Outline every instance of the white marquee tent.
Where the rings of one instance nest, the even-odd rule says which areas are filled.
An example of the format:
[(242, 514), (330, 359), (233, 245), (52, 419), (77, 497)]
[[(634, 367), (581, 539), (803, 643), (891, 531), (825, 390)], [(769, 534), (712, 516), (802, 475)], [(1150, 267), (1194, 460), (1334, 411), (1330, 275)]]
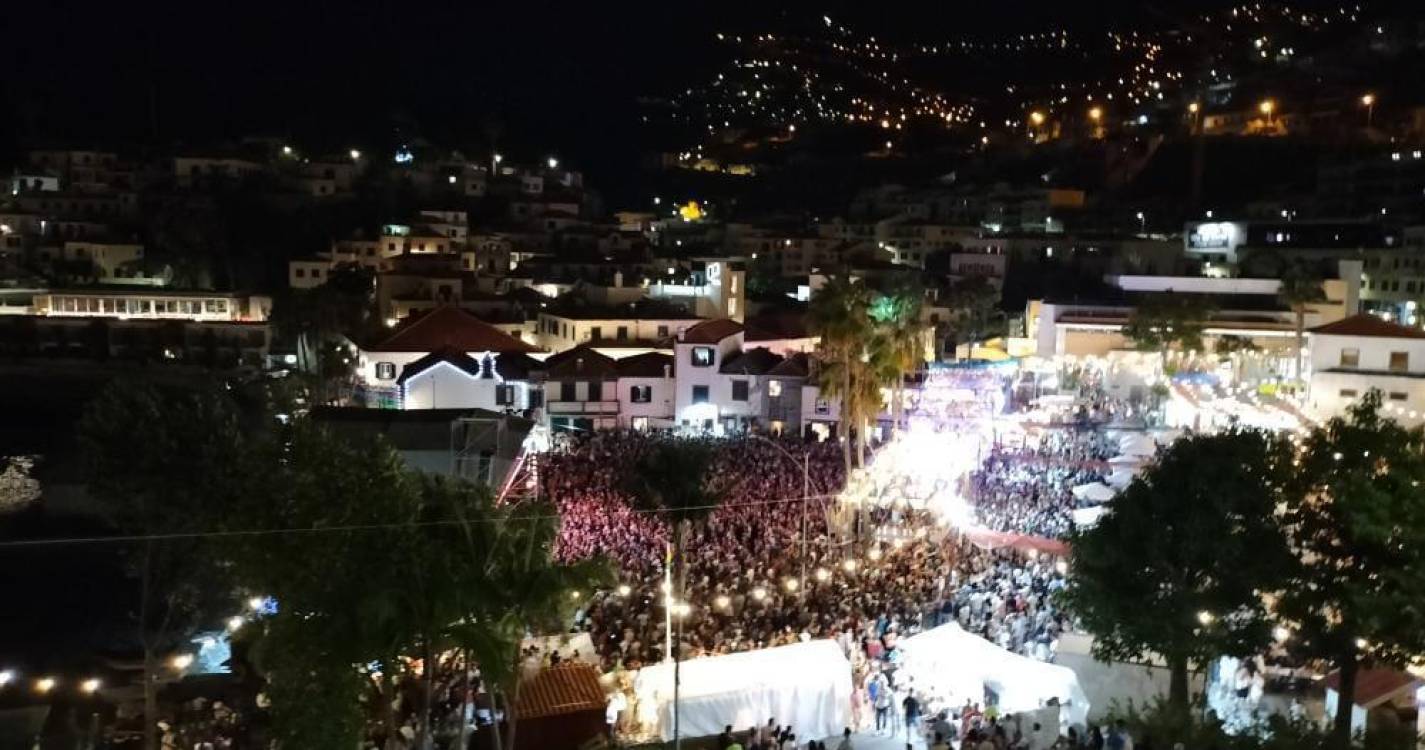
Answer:
[(986, 687), (996, 693), (1001, 713), (1008, 714), (1034, 711), (1056, 698), (1061, 708), (1061, 719), (1071, 725), (1083, 725), (1089, 709), (1087, 697), (1073, 670), (1014, 654), (964, 630), (953, 623), (923, 632), (900, 641), (905, 655), (902, 664), (919, 690), (942, 699), (949, 705), (959, 706), (966, 700), (983, 703)]
[[(681, 666), (679, 730), (682, 737), (714, 736), (728, 724), (741, 728), (764, 724), (772, 717), (781, 725), (791, 724), (799, 737), (825, 737), (837, 735), (847, 726), (852, 688), (850, 663), (834, 640), (819, 640), (749, 652), (687, 660)], [(639, 669), (634, 681), (638, 722), (658, 733), (665, 741), (673, 739), (673, 664), (669, 662)]]
[(1093, 482), (1072, 488), (1071, 492), (1075, 498), (1083, 501), (1097, 503), (1106, 503), (1116, 495), (1116, 490), (1100, 482)]
[(1108, 485), (1116, 490), (1120, 490), (1127, 487), (1137, 475), (1140, 470), (1135, 468), (1123, 468), (1121, 467), (1116, 469), (1107, 476), (1105, 480)]
[(1097, 524), (1102, 515), (1107, 512), (1107, 506), (1101, 505), (1072, 510), (1072, 518), (1076, 527), (1081, 530), (1093, 527)]

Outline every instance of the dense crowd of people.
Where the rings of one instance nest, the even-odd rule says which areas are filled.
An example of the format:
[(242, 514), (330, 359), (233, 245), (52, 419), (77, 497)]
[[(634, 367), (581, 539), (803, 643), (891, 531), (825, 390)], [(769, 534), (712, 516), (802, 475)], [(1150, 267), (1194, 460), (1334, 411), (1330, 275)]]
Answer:
[(1106, 474), (1105, 460), (1116, 452), (1115, 446), (1101, 432), (1086, 430), (1058, 430), (1043, 434), (1035, 446), (1018, 449), (999, 447), (993, 449), (981, 467), (970, 475), (970, 496), (978, 524), (996, 531), (1026, 534), (1050, 538), (1063, 538), (1072, 530), (1072, 511), (1079, 506), (1072, 493), (1073, 487), (1103, 480)]

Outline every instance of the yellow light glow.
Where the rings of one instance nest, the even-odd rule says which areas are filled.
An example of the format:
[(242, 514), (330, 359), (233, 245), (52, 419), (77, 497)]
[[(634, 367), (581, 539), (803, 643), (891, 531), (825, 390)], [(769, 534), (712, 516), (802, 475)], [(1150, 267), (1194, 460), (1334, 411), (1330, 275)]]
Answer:
[(1262, 114), (1269, 115), (1275, 110), (1275, 102), (1270, 99), (1265, 99), (1259, 105), (1259, 110)]
[(1366, 93), (1361, 97), (1361, 101), (1362, 105), (1369, 107), (1373, 105), (1375, 101), (1375, 96), (1371, 93)]
[(90, 678), (82, 682), (80, 687), (83, 692), (87, 694), (93, 694), (99, 689), (101, 682), (96, 678)]
[(184, 670), (193, 664), (194, 657), (190, 654), (179, 654), (171, 658), (170, 665), (176, 670)]
[(1038, 126), (1043, 124), (1045, 120), (1045, 115), (1041, 112), (1035, 111), (1030, 113), (1030, 119), (1033, 125)]
[(1200, 106), (1198, 102), (1191, 102), (1188, 106), (1188, 112), (1195, 114), (1200, 111)]
[(46, 693), (52, 690), (56, 684), (56, 679), (49, 677), (45, 677), (36, 681), (34, 685), (36, 691), (40, 693)]
[(1088, 112), (1090, 119), (1096, 122), (1100, 121), (1102, 117), (1102, 109), (1099, 107), (1092, 107)]
[(800, 584), (797, 578), (789, 578), (784, 581), (784, 587), (789, 591), (796, 591)]
[(724, 610), (729, 608), (731, 602), (729, 597), (725, 595), (718, 595), (713, 602), (718, 609), (722, 609)]
[(690, 200), (684, 205), (679, 207), (679, 214), (684, 221), (693, 221), (703, 218), (704, 214), (700, 206), (697, 201)]
[(628, 584), (624, 584), (619, 586), (617, 590), (620, 596), (628, 596), (631, 592), (631, 588)]

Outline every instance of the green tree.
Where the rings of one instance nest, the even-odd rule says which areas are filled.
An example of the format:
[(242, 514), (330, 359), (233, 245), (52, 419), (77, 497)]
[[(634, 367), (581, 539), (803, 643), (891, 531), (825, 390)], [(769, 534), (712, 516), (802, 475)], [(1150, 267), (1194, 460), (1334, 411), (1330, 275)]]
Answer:
[(813, 295), (808, 308), (808, 319), (812, 332), (820, 338), (816, 354), (818, 387), (823, 398), (840, 398), (839, 429), (843, 444), (843, 453), (848, 477), (853, 467), (852, 452), (852, 430), (860, 413), (858, 380), (868, 379), (866, 348), (870, 341), (872, 330), (870, 315), (871, 296), (864, 286), (845, 276), (833, 276)]
[(216, 387), (161, 387), (144, 382), (115, 381), (89, 405), (79, 425), (81, 447), (87, 461), (89, 492), (103, 503), (109, 519), (120, 534), (149, 537), (125, 550), (141, 594), (135, 618), (137, 642), (143, 654), (144, 749), (157, 750), (157, 690), (166, 655), (186, 644), (186, 639), (203, 626), (214, 626), (235, 609), (235, 595), (220, 568), (219, 555), (205, 540), (184, 535), (208, 531), (248, 488), (253, 473), (237, 410), (224, 391)]
[(1320, 278), (1311, 273), (1304, 265), (1298, 262), (1287, 267), (1282, 275), (1278, 296), (1280, 302), (1290, 308), (1294, 315), (1294, 326), (1295, 340), (1293, 377), (1299, 382), (1302, 377), (1302, 361), (1305, 315), (1310, 305), (1324, 301), (1325, 297)]
[(1190, 295), (1169, 293), (1151, 298), (1136, 306), (1123, 330), (1123, 334), (1138, 351), (1159, 353), (1165, 374), (1168, 353), (1175, 349), (1182, 352), (1203, 351), (1203, 333), (1212, 310), (1208, 304)]
[(674, 663), (674, 704), (673, 709), (675, 748), (679, 742), (679, 707), (682, 617), (672, 617), (672, 609), (684, 604), (679, 598), (686, 589), (685, 545), (692, 530), (708, 518), (722, 499), (709, 485), (713, 455), (711, 447), (695, 442), (670, 441), (657, 443), (640, 459), (631, 475), (629, 489), (636, 506), (657, 512), (672, 530), (672, 540), (668, 548), (668, 593), (664, 605), (668, 617), (676, 623), (676, 631), (669, 640)]
[(1180, 711), (1188, 709), (1188, 666), (1223, 654), (1248, 655), (1270, 642), (1271, 620), (1260, 592), (1276, 587), (1290, 562), (1285, 540), (1272, 515), (1290, 466), (1291, 452), (1285, 441), (1260, 432), (1240, 431), (1180, 439), (1108, 505), (1108, 510), (1094, 528), (1076, 533), (1071, 540), (1073, 578), (1064, 595), (1065, 602), (1094, 636), (1093, 655), (1104, 660), (1140, 659), (1154, 653), (1164, 658), (1171, 672), (1169, 705)]
[(893, 430), (899, 431), (903, 417), (905, 376), (913, 374), (924, 365), (927, 330), (923, 317), (923, 291), (912, 286), (879, 296), (871, 308), (871, 315), (876, 324), (877, 331), (876, 352), (872, 358), (879, 364), (883, 378), (891, 387)]
[(1335, 735), (1343, 742), (1350, 738), (1350, 708), (1359, 670), (1367, 665), (1401, 666), (1425, 653), (1425, 524), (1425, 503), (1421, 503), (1421, 485), (1425, 480), (1425, 434), (1419, 428), (1407, 429), (1380, 415), (1381, 393), (1372, 389), (1343, 417), (1335, 418), (1316, 428), (1303, 442), (1297, 469), (1290, 478), (1285, 524), (1299, 564), (1279, 594), (1275, 609), (1292, 633), (1290, 645), (1301, 654), (1333, 663), (1340, 670), (1340, 699), (1334, 722)]
[(1000, 290), (985, 277), (975, 276), (954, 281), (946, 292), (946, 304), (952, 311), (951, 327), (956, 332), (956, 342), (965, 341), (972, 343), (994, 335), (999, 311), (997, 307), (1001, 298)]

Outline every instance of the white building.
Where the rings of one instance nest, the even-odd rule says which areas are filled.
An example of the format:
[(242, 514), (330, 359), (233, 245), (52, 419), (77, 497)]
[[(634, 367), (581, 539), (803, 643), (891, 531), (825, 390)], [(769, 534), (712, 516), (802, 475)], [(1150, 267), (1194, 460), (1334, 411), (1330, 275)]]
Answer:
[[(358, 379), (368, 405), (390, 408), (410, 408), (473, 407), (497, 410), (530, 408), (530, 396), (523, 390), (510, 398), (509, 391), (497, 392), (494, 386), (525, 377), (531, 364), (523, 359), (505, 355), (528, 354), (538, 350), (455, 306), (447, 305), (405, 320), (388, 339), (361, 348), (358, 358)], [(470, 384), (471, 379), (492, 381), (485, 384)]]
[(1381, 392), (1384, 414), (1407, 426), (1416, 426), (1425, 421), (1425, 331), (1388, 322), (1368, 314), (1360, 314), (1311, 329), (1308, 335), (1310, 374), (1308, 405), (1312, 412), (1322, 418), (1343, 415), (1349, 407), (1373, 388)]

